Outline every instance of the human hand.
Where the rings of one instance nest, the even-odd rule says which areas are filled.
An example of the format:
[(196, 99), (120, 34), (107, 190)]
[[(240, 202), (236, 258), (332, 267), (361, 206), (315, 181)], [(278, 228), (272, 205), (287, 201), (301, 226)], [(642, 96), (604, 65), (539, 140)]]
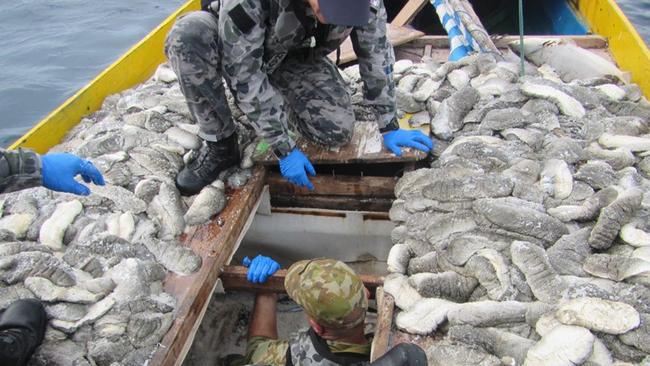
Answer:
[(90, 161), (82, 159), (72, 154), (66, 153), (54, 153), (43, 155), (41, 158), (43, 186), (54, 191), (64, 192), (87, 196), (90, 192), (89, 188), (73, 179), (80, 174), (82, 178), (86, 183), (93, 183), (97, 185), (104, 185), (105, 183), (101, 173)]
[(427, 136), (419, 130), (408, 130), (399, 129), (386, 132), (383, 135), (384, 145), (397, 156), (401, 156), (402, 154), (400, 147), (411, 147), (428, 153), (434, 146), (433, 141)]
[(280, 166), (281, 174), (290, 182), (296, 185), (306, 187), (311, 190), (315, 189), (313, 185), (309, 180), (307, 174), (308, 173), (312, 176), (317, 175), (310, 161), (298, 148), (294, 148), (294, 150), (288, 155), (280, 160)]
[(249, 282), (256, 283), (262, 283), (266, 282), (267, 278), (275, 273), (280, 267), (279, 263), (272, 259), (272, 258), (260, 255), (258, 255), (251, 261), (249, 257), (245, 257), (241, 263), (246, 267), (248, 267), (247, 278)]

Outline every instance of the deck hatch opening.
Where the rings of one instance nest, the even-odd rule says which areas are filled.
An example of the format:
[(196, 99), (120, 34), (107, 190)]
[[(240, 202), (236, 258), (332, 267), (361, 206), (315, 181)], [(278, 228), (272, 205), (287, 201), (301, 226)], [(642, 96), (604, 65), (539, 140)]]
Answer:
[(253, 257), (258, 254), (273, 257), (284, 269), (299, 260), (325, 257), (338, 259), (347, 263), (359, 273), (382, 275), (386, 274), (386, 259), (392, 243), (390, 237), (394, 225), (385, 213), (312, 209), (304, 208), (272, 208), (269, 212), (257, 213), (231, 263), (238, 264), (246, 256)]

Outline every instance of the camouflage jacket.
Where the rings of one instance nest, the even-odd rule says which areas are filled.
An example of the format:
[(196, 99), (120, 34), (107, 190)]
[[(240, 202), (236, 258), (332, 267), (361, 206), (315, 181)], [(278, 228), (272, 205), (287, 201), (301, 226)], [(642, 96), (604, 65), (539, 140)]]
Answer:
[(282, 62), (287, 55), (309, 50), (311, 57), (325, 57), (331, 52), (336, 50), (349, 35), (352, 40), (354, 49), (358, 57), (360, 73), (364, 82), (364, 95), (367, 104), (373, 107), (376, 112), (380, 129), (384, 127), (395, 117), (395, 94), (392, 73), (394, 54), (386, 34), (386, 11), (381, 0), (371, 0), (371, 17), (368, 25), (360, 28), (319, 24), (307, 2), (302, 0), (222, 0), (218, 10), (219, 44), (222, 51), (224, 76), (235, 94), (239, 107), (254, 125), (258, 133), (272, 145), (277, 153), (286, 154), (296, 145), (288, 135), (288, 126), (283, 113), (283, 98), (270, 83), (268, 77)]
[(289, 350), (286, 355), (292, 358), (287, 360), (286, 365), (303, 366), (334, 366), (338, 365), (359, 366), (369, 365), (369, 355), (364, 355), (356, 353), (335, 353), (331, 352), (325, 340), (321, 338), (311, 328), (307, 331), (299, 332), (292, 337), (289, 342)]
[(36, 153), (26, 150), (19, 149), (15, 151), (0, 150), (0, 193), (10, 192), (42, 185), (41, 166), (41, 162), (40, 157)]

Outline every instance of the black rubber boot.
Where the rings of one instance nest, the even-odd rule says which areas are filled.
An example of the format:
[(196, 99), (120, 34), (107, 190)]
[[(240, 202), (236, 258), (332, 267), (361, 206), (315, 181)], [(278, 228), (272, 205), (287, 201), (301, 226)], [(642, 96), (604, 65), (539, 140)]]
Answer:
[(40, 301), (33, 299), (24, 299), (13, 302), (0, 317), (0, 365), (20, 366), (26, 365), (35, 350), (42, 342), (44, 337), (47, 321), (47, 316), (44, 308)]
[(428, 364), (426, 353), (418, 346), (414, 344), (401, 343), (390, 350), (383, 356), (371, 363), (370, 366), (427, 366)]
[(197, 158), (185, 166), (179, 173), (176, 178), (176, 185), (182, 195), (189, 196), (199, 193), (202, 188), (216, 180), (221, 172), (239, 163), (239, 151), (236, 133), (221, 141), (215, 142), (204, 141)]

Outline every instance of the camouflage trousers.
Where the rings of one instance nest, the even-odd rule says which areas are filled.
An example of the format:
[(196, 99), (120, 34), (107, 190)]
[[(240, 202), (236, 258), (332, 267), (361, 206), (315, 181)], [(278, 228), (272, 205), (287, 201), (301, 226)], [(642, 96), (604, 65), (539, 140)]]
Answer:
[[(189, 108), (200, 127), (199, 136), (208, 141), (218, 141), (231, 135), (236, 130), (227, 101), (222, 76), (221, 51), (218, 45), (218, 20), (211, 12), (196, 11), (179, 18), (166, 38), (165, 52), (173, 69), (178, 76), (182, 92), (186, 98)], [(311, 59), (296, 55), (289, 54), (272, 74), (268, 75), (270, 81), (274, 88), (283, 96), (286, 115), (293, 115), (295, 119), (295, 127), (301, 134), (317, 143), (327, 146), (341, 146), (347, 144), (351, 137), (355, 119), (350, 96), (336, 66), (328, 58)]]

